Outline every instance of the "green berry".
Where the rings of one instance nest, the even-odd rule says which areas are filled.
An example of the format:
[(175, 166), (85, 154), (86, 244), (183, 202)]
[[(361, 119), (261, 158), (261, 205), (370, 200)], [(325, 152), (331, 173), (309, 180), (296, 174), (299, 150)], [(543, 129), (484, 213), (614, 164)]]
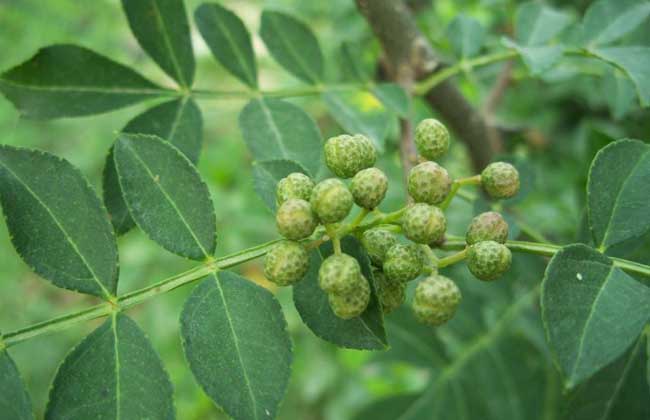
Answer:
[(466, 242), (469, 246), (481, 241), (493, 241), (504, 244), (508, 237), (508, 224), (499, 213), (492, 211), (488, 212), (485, 212), (473, 218), (466, 232)]
[(380, 227), (367, 229), (363, 234), (361, 240), (362, 245), (371, 260), (375, 265), (380, 266), (382, 265), (385, 259), (387, 251), (394, 245), (397, 243), (397, 238), (393, 233)]
[(445, 154), (449, 150), (450, 138), (449, 133), (444, 125), (440, 121), (430, 118), (422, 121), (418, 124), (415, 130), (415, 142), (418, 153), (425, 158), (429, 160), (436, 160)]
[(499, 277), (510, 268), (512, 260), (512, 255), (510, 251), (505, 245), (492, 241), (482, 241), (470, 246), (467, 255), (467, 264), (470, 271), (474, 276), (481, 280), (490, 281)]
[(428, 161), (419, 164), (411, 169), (408, 178), (408, 192), (415, 201), (431, 204), (439, 204), (446, 198), (450, 191), (452, 182), (446, 169), (434, 162)]
[(513, 197), (519, 191), (520, 185), (519, 174), (516, 168), (511, 164), (503, 162), (494, 162), (486, 167), (481, 174), (481, 183), (486, 192), (493, 198), (500, 199)]
[(406, 298), (406, 283), (390, 280), (382, 271), (376, 270), (374, 274), (375, 283), (377, 288), (377, 294), (384, 314), (388, 314), (396, 309), (404, 303)]
[(418, 247), (412, 244), (407, 245), (398, 243), (394, 245), (387, 251), (385, 260), (383, 266), (383, 271), (391, 280), (405, 283), (414, 279), (418, 276), (422, 268), (422, 258)]
[(301, 199), (289, 199), (282, 204), (279, 208), (276, 215), (276, 223), (279, 233), (286, 238), (292, 240), (299, 240), (309, 237), (314, 231), (318, 223), (315, 215), (311, 208), (309, 202)]
[(385, 197), (388, 187), (388, 180), (385, 174), (377, 168), (372, 167), (359, 171), (353, 178), (350, 185), (350, 189), (355, 203), (360, 207), (371, 210), (377, 207)]
[(361, 315), (367, 307), (370, 300), (370, 287), (366, 278), (362, 275), (358, 277), (360, 280), (354, 289), (345, 293), (330, 293), (328, 296), (330, 306), (335, 315), (343, 319), (350, 319)]
[(331, 255), (323, 261), (319, 270), (319, 284), (322, 290), (328, 293), (339, 293), (343, 294), (349, 292), (357, 287), (360, 281), (361, 276), (361, 270), (359, 264), (355, 258), (345, 254), (339, 255)]
[(319, 183), (314, 187), (311, 197), (311, 206), (322, 223), (335, 223), (344, 219), (349, 213), (353, 204), (353, 198), (351, 193), (343, 182), (334, 178), (330, 178)]
[(420, 282), (416, 288), (413, 304), (414, 313), (419, 320), (430, 325), (437, 326), (444, 324), (453, 317), (462, 298), (461, 292), (455, 283), (450, 279), (441, 275), (432, 275)]
[(445, 234), (446, 226), (446, 220), (444, 214), (438, 207), (422, 203), (418, 203), (409, 207), (405, 212), (402, 218), (402, 226), (405, 236), (412, 241), (421, 244), (429, 244), (441, 240)]
[(296, 198), (309, 201), (314, 186), (314, 182), (307, 175), (297, 172), (296, 173), (292, 173), (278, 182), (276, 190), (276, 201), (278, 206), (280, 205), (289, 199)]
[(309, 254), (299, 242), (285, 240), (278, 243), (272, 247), (270, 251), (266, 254), (264, 264), (264, 271), (266, 278), (280, 286), (286, 286), (294, 283), (302, 279), (306, 273), (309, 267)]
[(331, 171), (339, 177), (344, 178), (352, 178), (358, 171), (373, 166), (376, 159), (376, 152), (371, 140), (362, 135), (357, 135), (353, 136), (347, 135), (340, 135), (327, 140), (324, 147), (326, 164)]

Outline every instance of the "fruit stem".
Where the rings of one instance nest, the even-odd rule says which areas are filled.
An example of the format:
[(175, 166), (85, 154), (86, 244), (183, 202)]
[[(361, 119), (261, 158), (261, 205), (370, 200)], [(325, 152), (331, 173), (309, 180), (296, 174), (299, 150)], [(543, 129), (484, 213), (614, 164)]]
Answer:
[(422, 271), (427, 274), (431, 274), (437, 271), (439, 260), (437, 256), (434, 252), (429, 245), (420, 245), (421, 248), (426, 255), (426, 261)]
[(438, 262), (437, 267), (439, 268), (443, 268), (457, 263), (465, 259), (467, 254), (467, 248), (464, 248), (463, 250), (455, 254), (439, 259)]
[(342, 255), (341, 245), (340, 241), (341, 233), (337, 228), (336, 224), (327, 224), (325, 226), (327, 233), (331, 240), (334, 250), (335, 255)]
[(439, 209), (446, 210), (457, 193), (462, 186), (467, 185), (480, 185), (481, 179), (481, 175), (476, 175), (471, 177), (461, 178), (453, 181), (450, 192), (445, 199), (439, 206)]
[(379, 225), (388, 224), (394, 224), (398, 223), (407, 208), (406, 206), (398, 210), (390, 213), (384, 214), (367, 223), (358, 226), (355, 230), (362, 232), (371, 228), (375, 227)]

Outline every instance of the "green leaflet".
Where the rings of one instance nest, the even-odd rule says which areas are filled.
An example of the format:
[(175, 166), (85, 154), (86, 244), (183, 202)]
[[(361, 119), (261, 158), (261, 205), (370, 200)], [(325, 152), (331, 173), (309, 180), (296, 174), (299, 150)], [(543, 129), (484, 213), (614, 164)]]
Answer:
[(46, 420), (67, 419), (175, 419), (172, 385), (159, 357), (149, 340), (135, 322), (125, 315), (115, 313), (88, 336), (69, 353), (59, 368), (51, 388), (45, 416)]
[(370, 350), (383, 350), (387, 348), (387, 340), (383, 322), (383, 316), (376, 296), (374, 282), (368, 258), (357, 240), (349, 236), (344, 238), (341, 242), (343, 252), (356, 258), (360, 263), (363, 275), (369, 280), (371, 288), (371, 300), (365, 312), (359, 317), (348, 320), (344, 320), (335, 316), (330, 307), (326, 293), (319, 288), (318, 281), (318, 271), (323, 260), (333, 253), (331, 242), (327, 242), (311, 252), (310, 268), (304, 279), (293, 287), (293, 296), (295, 305), (303, 321), (312, 331), (315, 335), (340, 347)]
[(230, 416), (237, 420), (271, 419), (275, 417), (278, 406), (286, 392), (291, 370), (292, 348), (281, 306), (270, 292), (233, 273), (223, 271), (209, 277), (196, 287), (186, 302), (181, 315), (181, 331), (185, 356), (196, 379), (208, 396)]
[[(129, 121), (121, 131), (125, 133), (154, 135), (171, 143), (188, 157), (195, 165), (198, 160), (202, 145), (202, 134), (203, 124), (200, 110), (194, 101), (186, 96), (166, 102), (151, 108)], [(107, 157), (103, 174), (103, 194), (104, 202), (109, 212), (114, 229), (118, 235), (124, 234), (134, 227), (135, 223), (129, 213), (120, 188), (114, 161), (112, 147)]]
[(614, 245), (642, 235), (650, 229), (650, 203), (647, 199), (650, 195), (650, 185), (647, 181), (650, 177), (650, 147), (639, 140), (621, 140), (610, 144), (599, 151), (593, 161), (589, 173), (587, 192), (589, 222), (596, 244), (605, 250)]
[(306, 170), (296, 162), (288, 160), (272, 160), (268, 161), (256, 162), (253, 165), (253, 174), (255, 190), (262, 199), (266, 205), (274, 213), (277, 207), (276, 200), (276, 188), (279, 181), (291, 173), (298, 172), (308, 174)]
[(20, 256), (35, 272), (60, 287), (109, 299), (116, 292), (118, 276), (118, 256), (115, 238), (106, 211), (93, 190), (81, 173), (67, 161), (45, 152), (0, 145), (0, 199), (13, 245)]
[(583, 19), (582, 29), (583, 35), (583, 43), (590, 45), (600, 45), (610, 43), (619, 39), (623, 36), (637, 28), (650, 14), (650, 2), (635, 0), (600, 0), (592, 3), (587, 10)]
[(545, 71), (557, 63), (562, 57), (565, 49), (563, 45), (524, 46), (516, 43), (506, 38), (505, 37), (502, 41), (504, 45), (517, 51), (528, 68), (533, 75), (540, 75)]
[(394, 83), (379, 83), (372, 89), (372, 93), (379, 99), (386, 108), (394, 112), (401, 117), (407, 117), (410, 110), (410, 98), (409, 96), (402, 87)]
[(590, 52), (599, 58), (610, 63), (619, 68), (632, 80), (636, 88), (637, 94), (643, 107), (650, 107), (650, 74), (647, 70), (650, 66), (650, 47), (638, 46), (623, 46), (621, 47), (604, 47), (591, 49)]
[(451, 22), (447, 30), (447, 34), (450, 42), (457, 57), (462, 58), (468, 58), (477, 54), (483, 45), (486, 33), (485, 29), (478, 20), (463, 14), (459, 14)]
[(33, 420), (32, 403), (19, 372), (14, 362), (6, 350), (0, 350), (0, 412), (3, 418), (14, 420)]
[(279, 12), (265, 10), (262, 14), (261, 20), (260, 35), (269, 51), (276, 61), (295, 76), (308, 83), (314, 84), (323, 80), (323, 56), (318, 41), (308, 26), (290, 15)]
[(530, 1), (519, 5), (516, 12), (515, 19), (515, 33), (517, 42), (524, 46), (535, 46), (545, 44), (561, 32), (570, 24), (572, 19), (569, 15), (551, 8), (539, 2)]
[(623, 119), (633, 107), (635, 103), (636, 91), (634, 85), (630, 79), (621, 74), (618, 70), (614, 70), (607, 73), (602, 80), (602, 89), (603, 95), (608, 105), (611, 114), (614, 119), (619, 121)]
[(185, 257), (197, 260), (204, 260), (213, 255), (216, 245), (216, 220), (213, 206), (208, 188), (191, 162), (176, 148), (158, 137), (145, 135), (121, 134), (115, 144), (114, 157), (121, 189), (131, 215), (140, 228), (152, 239), (169, 251)]
[(250, 35), (244, 24), (236, 14), (216, 3), (204, 3), (195, 10), (195, 20), (199, 30), (215, 58), (232, 74), (251, 87), (257, 88), (257, 69)]
[(364, 57), (364, 49), (359, 43), (347, 41), (343, 41), (339, 48), (339, 52), (337, 56), (341, 74), (344, 80), (349, 80), (353, 82), (360, 82), (364, 83), (368, 82), (372, 73), (372, 70), (363, 59)]
[(579, 384), (616, 359), (636, 340), (650, 316), (646, 309), (650, 306), (650, 288), (638, 282), (613, 265), (610, 259), (585, 245), (578, 244), (565, 247), (553, 257), (547, 268), (542, 285), (542, 314), (548, 338), (566, 379), (566, 386), (571, 388)]
[(53, 118), (81, 116), (100, 113), (120, 108), (153, 97), (169, 94), (169, 91), (157, 86), (129, 68), (83, 47), (65, 44), (51, 46), (40, 49), (32, 58), (0, 75), (0, 90), (24, 116), (32, 118)]
[(263, 98), (251, 100), (244, 108), (239, 115), (239, 125), (245, 140), (255, 160), (259, 161), (276, 160), (293, 160), (308, 170), (308, 174), (314, 176), (319, 170), (322, 158), (322, 140), (320, 132), (312, 118), (300, 108), (286, 101), (276, 99)]
[(122, 0), (122, 5), (127, 17), (131, 30), (141, 46), (156, 63), (171, 77), (184, 87), (191, 86), (194, 78), (195, 64), (190, 33), (190, 28), (185, 9), (183, 0)]

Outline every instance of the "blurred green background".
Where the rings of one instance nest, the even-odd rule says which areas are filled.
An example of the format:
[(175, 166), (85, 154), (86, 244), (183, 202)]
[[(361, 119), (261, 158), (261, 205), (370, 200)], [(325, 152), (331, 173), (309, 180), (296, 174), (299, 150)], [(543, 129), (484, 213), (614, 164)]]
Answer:
[[(529, 78), (522, 65), (515, 65), (512, 82), (495, 118), (511, 132), (506, 143), (508, 155), (526, 163), (528, 196), (510, 206), (512, 219), (530, 236), (538, 232), (559, 244), (574, 241), (580, 233), (587, 167), (594, 153), (611, 140), (622, 137), (648, 138), (650, 120), (647, 112), (638, 108), (634, 99), (614, 107), (608, 101), (602, 74), (612, 71), (595, 65), (586, 76), (544, 75), (553, 82)], [(339, 349), (315, 337), (302, 323), (291, 302), (291, 290), (278, 291), (294, 342), (295, 361), (289, 390), (278, 419), (345, 419), (379, 396), (418, 390), (427, 383), (428, 373), (401, 363), (384, 363), (370, 353)], [(141, 50), (130, 33), (118, 0), (0, 0), (0, 71), (27, 60), (40, 47), (56, 43), (78, 43), (135, 68), (153, 80), (170, 86), (170, 81)], [(244, 100), (200, 101), (204, 122), (204, 143), (199, 168), (210, 187), (217, 210), (220, 256), (276, 238), (273, 217), (254, 192), (250, 156), (242, 140), (236, 121)], [(0, 142), (43, 149), (66, 158), (82, 170), (99, 192), (104, 158), (118, 130), (153, 102), (98, 116), (52, 121), (22, 120), (7, 100), (0, 96)], [(262, 8), (280, 9), (305, 20), (317, 35), (327, 59), (329, 79), (339, 78), (338, 51), (343, 40), (361, 46), (362, 58), (371, 72), (380, 52), (352, 0), (309, 2), (296, 0), (222, 1), (239, 15), (255, 35)], [(93, 304), (94, 299), (59, 289), (31, 273), (12, 249), (4, 223), (0, 228), (0, 330), (9, 331)], [(179, 419), (210, 419), (225, 418), (200, 390), (184, 361), (178, 333), (179, 309), (192, 287), (184, 287), (129, 311), (151, 338), (171, 374)], [(454, 60), (445, 33), (448, 22), (461, 11), (475, 17), (488, 28), (488, 49), (509, 33), (516, 2), (504, 0), (414, 1), (421, 27), (445, 59)], [(39, 419), (46, 403), (49, 384), (60, 361), (81, 338), (98, 324), (98, 320), (49, 336), (37, 337), (10, 350), (25, 379)], [(164, 251), (136, 230), (119, 239), (121, 272), (120, 294), (144, 286), (191, 267), (191, 263)], [(196, 88), (237, 89), (244, 87), (218, 65), (194, 29), (193, 40), (198, 63)], [(392, 120), (387, 139), (387, 149), (377, 165), (391, 176), (390, 194), (382, 207), (390, 211), (405, 201), (397, 150), (397, 124)], [(480, 106), (502, 65), (497, 63), (458, 78), (459, 85), (470, 100)], [(253, 37), (263, 88), (298, 86), (298, 82), (277, 66), (266, 52), (257, 34)], [(342, 132), (317, 97), (291, 100), (304, 107), (319, 125), (324, 137)], [(462, 235), (476, 205), (457, 199), (450, 213), (450, 231)], [(456, 176), (471, 175), (464, 147), (457, 142), (443, 164)], [(246, 277), (264, 283), (259, 261), (253, 261), (238, 268)], [(555, 5), (580, 15), (589, 1), (557, 1)], [(433, 114), (425, 104), (415, 101), (416, 120)], [(629, 35), (649, 43), (649, 24)], [(189, 14), (202, 2), (197, 0), (185, 1)], [(539, 281), (539, 271), (532, 271), (530, 281)]]

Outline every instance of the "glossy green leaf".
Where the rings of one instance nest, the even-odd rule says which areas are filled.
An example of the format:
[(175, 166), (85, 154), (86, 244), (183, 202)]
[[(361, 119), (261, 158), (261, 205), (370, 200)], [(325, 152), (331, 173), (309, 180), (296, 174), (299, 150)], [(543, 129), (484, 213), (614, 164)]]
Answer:
[[(171, 143), (187, 156), (195, 164), (198, 160), (202, 145), (202, 134), (203, 124), (200, 110), (192, 99), (185, 97), (163, 103), (152, 108), (137, 116), (127, 123), (122, 132), (126, 133), (155, 135)], [(112, 147), (107, 157), (103, 174), (103, 194), (104, 202), (109, 212), (115, 232), (119, 235), (124, 234), (134, 227), (135, 223), (131, 217), (121, 191), (114, 162), (113, 149)]]
[(118, 274), (118, 256), (115, 238), (105, 209), (88, 182), (79, 171), (68, 162), (56, 156), (44, 152), (0, 145), (0, 199), (13, 245), (25, 262), (38, 274), (59, 287), (107, 298), (116, 293)]
[(342, 248), (343, 252), (356, 258), (360, 263), (363, 275), (369, 280), (371, 288), (371, 298), (367, 309), (361, 316), (348, 320), (344, 320), (335, 316), (329, 305), (327, 294), (318, 286), (318, 271), (323, 260), (334, 253), (331, 244), (327, 242), (311, 252), (310, 259), (310, 268), (304, 279), (293, 287), (295, 305), (303, 321), (312, 331), (315, 335), (340, 347), (370, 350), (385, 350), (388, 345), (383, 322), (383, 315), (376, 296), (374, 282), (368, 258), (357, 240), (348, 236), (342, 240)]
[(14, 362), (6, 350), (0, 351), (0, 414), (2, 414), (2, 418), (13, 420), (33, 420), (32, 403), (19, 372)]
[(635, 46), (596, 48), (589, 51), (599, 58), (610, 63), (619, 68), (633, 81), (642, 106), (646, 107), (650, 106), (650, 72), (647, 71), (650, 66), (650, 47)]
[(320, 167), (322, 156), (322, 140), (320, 132), (313, 119), (299, 107), (283, 100), (264, 98), (251, 100), (241, 112), (239, 118), (239, 125), (245, 140), (255, 160), (259, 161), (274, 160), (293, 160), (308, 170), (310, 175), (315, 175)]
[(281, 307), (270, 292), (233, 273), (222, 271), (216, 276), (211, 276), (196, 287), (186, 302), (181, 315), (181, 331), (185, 356), (196, 379), (208, 396), (230, 416), (236, 420), (274, 419), (278, 408), (286, 391), (290, 376), (292, 357), (292, 346)]
[(532, 1), (520, 4), (516, 11), (515, 20), (515, 38), (520, 45), (527, 46), (535, 46), (545, 44), (560, 33), (570, 24), (572, 20), (571, 16), (547, 6), (540, 2)]
[(399, 85), (392, 83), (380, 83), (372, 88), (372, 92), (382, 103), (386, 108), (395, 113), (401, 117), (407, 117), (410, 109), (410, 98), (404, 89)]
[(308, 83), (314, 84), (323, 80), (323, 56), (318, 41), (310, 29), (306, 24), (291, 16), (280, 12), (266, 10), (262, 14), (261, 20), (260, 35), (270, 53), (278, 63), (295, 76)]
[(602, 92), (609, 108), (611, 114), (615, 120), (621, 120), (634, 106), (636, 98), (636, 91), (634, 85), (631, 80), (624, 76), (618, 74), (618, 71), (610, 71), (602, 78)]
[(191, 259), (202, 260), (213, 255), (216, 244), (216, 220), (210, 194), (206, 185), (193, 165), (178, 149), (158, 137), (145, 135), (121, 134), (114, 145), (114, 157), (121, 189), (131, 215), (139, 227), (152, 239), (171, 252)]
[(483, 45), (485, 36), (485, 29), (478, 20), (463, 14), (459, 14), (451, 22), (447, 30), (447, 35), (457, 57), (464, 58), (472, 57), (478, 53)]
[(200, 32), (215, 58), (232, 74), (251, 87), (257, 88), (257, 69), (250, 35), (244, 24), (236, 14), (216, 3), (204, 3), (195, 10), (195, 21)]
[(549, 341), (565, 376), (567, 387), (571, 388), (579, 384), (615, 360), (636, 340), (650, 316), (646, 309), (650, 307), (650, 288), (638, 282), (613, 265), (609, 258), (584, 245), (576, 244), (565, 247), (553, 257), (545, 273), (542, 288), (542, 314)]
[(83, 116), (110, 111), (147, 99), (169, 93), (167, 91), (149, 81), (131, 69), (83, 47), (72, 45), (56, 45), (40, 49), (32, 58), (0, 75), (0, 90), (24, 116), (31, 118), (53, 118)]
[(605, 249), (632, 238), (638, 237), (650, 230), (650, 202), (648, 198), (650, 194), (650, 146), (636, 140), (623, 140), (612, 143), (600, 150), (594, 159), (590, 168), (587, 191), (589, 222), (597, 246)]
[(564, 53), (564, 46), (560, 45), (525, 46), (516, 43), (508, 39), (504, 39), (503, 42), (507, 47), (515, 49), (517, 51), (528, 68), (533, 75), (540, 75), (558, 62), (562, 57)]
[(307, 174), (307, 170), (296, 162), (288, 160), (273, 160), (269, 161), (255, 162), (253, 165), (253, 174), (255, 190), (262, 199), (266, 205), (274, 213), (277, 207), (276, 200), (276, 188), (279, 181), (283, 178), (292, 173), (297, 172)]
[(646, 18), (650, 15), (650, 2), (635, 0), (601, 0), (595, 2), (590, 5), (585, 14), (582, 27), (583, 33), (583, 42), (590, 45), (601, 45), (613, 42), (635, 29), (644, 22)]
[(182, 86), (187, 87), (191, 86), (193, 82), (195, 69), (195, 63), (190, 33), (190, 28), (183, 0), (122, 0), (122, 5), (127, 17), (131, 30), (141, 46), (148, 54), (165, 72)]
[(51, 388), (45, 416), (45, 420), (72, 419), (175, 419), (172, 386), (161, 360), (142, 330), (127, 315), (113, 314), (110, 318), (88, 336), (70, 352), (59, 368)]

